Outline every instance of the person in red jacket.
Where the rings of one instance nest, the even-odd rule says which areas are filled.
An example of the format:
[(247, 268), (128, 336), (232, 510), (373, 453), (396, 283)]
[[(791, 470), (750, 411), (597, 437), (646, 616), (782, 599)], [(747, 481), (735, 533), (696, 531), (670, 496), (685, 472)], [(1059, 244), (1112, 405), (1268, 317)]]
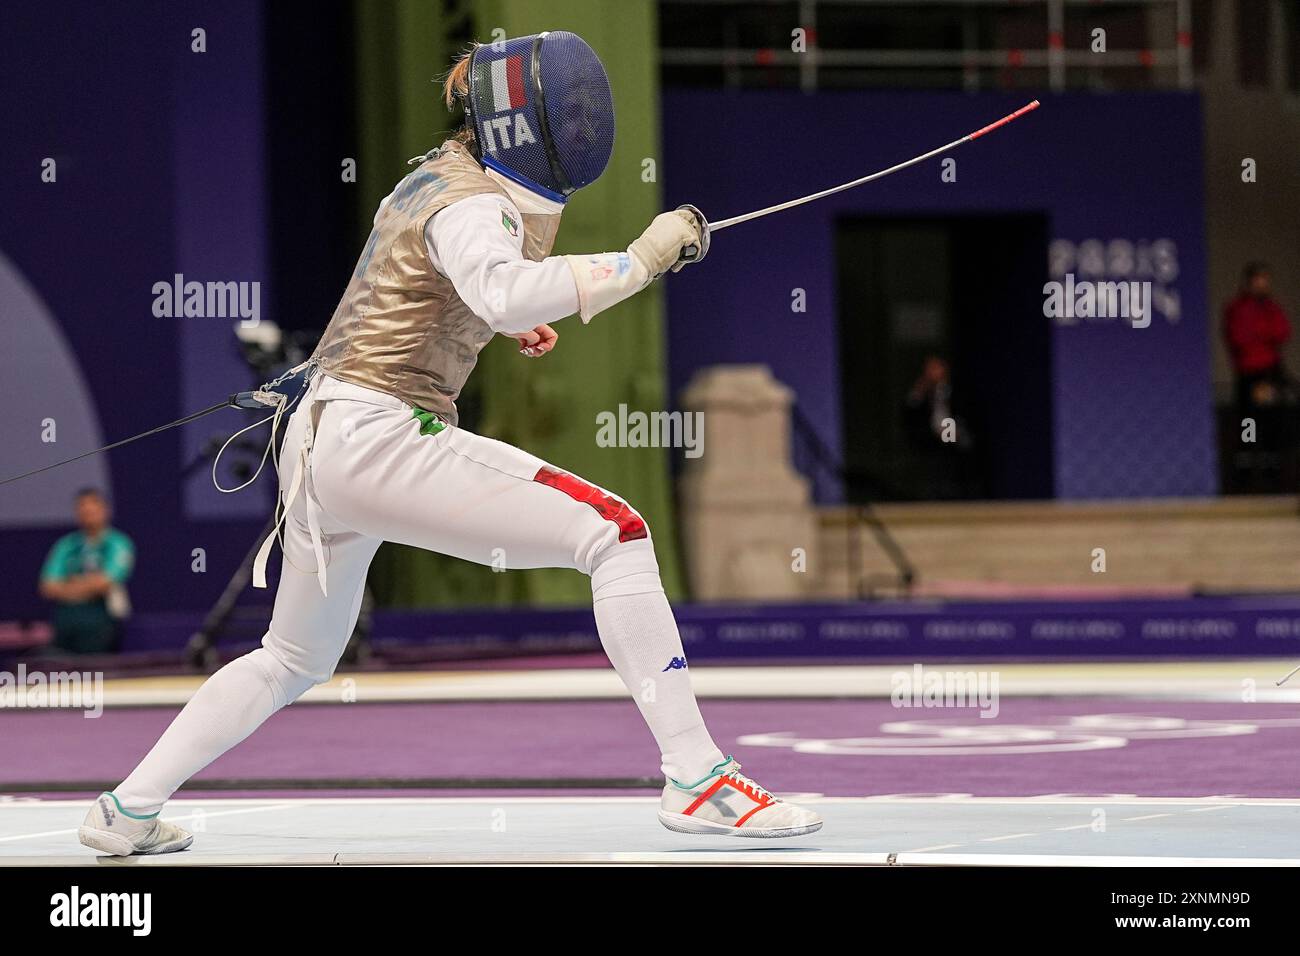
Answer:
[(1271, 277), (1268, 267), (1256, 261), (1247, 265), (1244, 271), (1241, 292), (1224, 309), (1224, 332), (1237, 380), (1237, 404), (1245, 415), (1253, 409), (1270, 407), (1279, 403), (1287, 377), (1282, 361), (1281, 347), (1290, 337), (1291, 327), (1284, 311), (1271, 295)]
[(1283, 364), (1281, 350), (1292, 331), (1282, 307), (1271, 297), (1271, 276), (1267, 265), (1255, 261), (1244, 268), (1241, 291), (1224, 309), (1224, 333), (1236, 377), (1236, 404), (1241, 426), (1249, 419), (1256, 430), (1249, 444), (1238, 445), (1231, 457), (1236, 489), (1256, 493), (1279, 493), (1294, 483), (1294, 464), (1296, 390)]

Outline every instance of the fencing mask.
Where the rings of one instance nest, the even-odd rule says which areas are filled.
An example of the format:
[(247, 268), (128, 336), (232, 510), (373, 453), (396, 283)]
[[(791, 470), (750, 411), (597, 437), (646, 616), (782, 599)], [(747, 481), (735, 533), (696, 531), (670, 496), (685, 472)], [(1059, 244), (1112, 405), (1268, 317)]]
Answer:
[(471, 55), (466, 108), (478, 145), (482, 164), (556, 201), (564, 202), (572, 192), (595, 181), (603, 173), (612, 152), (614, 133), (613, 103), (608, 78), (599, 58), (587, 43), (571, 32), (555, 31), (478, 46)]

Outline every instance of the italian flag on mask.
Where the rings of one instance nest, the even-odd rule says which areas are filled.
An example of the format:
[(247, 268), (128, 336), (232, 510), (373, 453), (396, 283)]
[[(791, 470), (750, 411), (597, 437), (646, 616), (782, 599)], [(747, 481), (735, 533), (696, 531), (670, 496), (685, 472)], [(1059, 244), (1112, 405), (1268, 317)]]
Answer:
[(481, 114), (497, 114), (520, 108), (527, 104), (524, 79), (524, 57), (517, 55), (491, 62), (480, 78), (478, 88), (479, 98), (478, 108)]

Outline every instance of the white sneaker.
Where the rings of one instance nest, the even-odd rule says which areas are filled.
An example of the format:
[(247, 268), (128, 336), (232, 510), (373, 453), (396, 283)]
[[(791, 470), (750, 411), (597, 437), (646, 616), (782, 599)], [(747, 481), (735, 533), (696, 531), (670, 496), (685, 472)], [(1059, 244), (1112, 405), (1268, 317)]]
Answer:
[(814, 811), (782, 801), (739, 772), (741, 765), (728, 755), (725, 761), (714, 767), (706, 777), (691, 785), (670, 779), (664, 790), (658, 819), (668, 829), (683, 833), (765, 838), (799, 836), (815, 832), (822, 827), (822, 818)]
[(149, 816), (134, 815), (123, 809), (113, 793), (104, 793), (97, 798), (78, 831), (79, 840), (85, 846), (116, 856), (125, 856), (137, 854), (158, 854), (183, 850), (189, 847), (193, 840), (192, 834), (172, 824), (158, 819), (157, 813)]

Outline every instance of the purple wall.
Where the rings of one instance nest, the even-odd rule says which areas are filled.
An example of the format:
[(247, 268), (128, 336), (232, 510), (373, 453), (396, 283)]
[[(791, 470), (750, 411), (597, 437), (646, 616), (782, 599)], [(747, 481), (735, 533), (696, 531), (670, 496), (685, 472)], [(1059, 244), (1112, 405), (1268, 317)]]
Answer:
[[(208, 52), (195, 55), (186, 43), (171, 46), (175, 70), (172, 120), (174, 140), (176, 231), (173, 244), (177, 272), (195, 280), (258, 282), (261, 318), (270, 319), (271, 280), (268, 256), (264, 99), (263, 28), (260, 2), (246, 0), (221, 6), (215, 19), (201, 3), (191, 22), (208, 30)], [(223, 394), (253, 386), (250, 371), (233, 347), (232, 330), (238, 318), (176, 319), (179, 328), (183, 407), (204, 408)], [(186, 515), (198, 519), (235, 518), (263, 520), (272, 506), (272, 482), (261, 482), (237, 494), (223, 494), (214, 489), (209, 466), (190, 470), (182, 491)], [(186, 463), (202, 457), (205, 444), (215, 436), (228, 437), (230, 430), (221, 422), (184, 428), (182, 438)], [(225, 471), (220, 478), (227, 488), (243, 483)], [(266, 428), (249, 434), (257, 441), (265, 441)]]
[[(225, 319), (154, 317), (152, 285), (180, 272), (199, 280), (265, 280), (259, 183), (261, 95), (260, 6), (249, 0), (214, 6), (185, 2), (145, 2), (129, 5), (55, 2), (6, 8), (0, 39), (0, 124), (7, 140), (0, 154), (0, 250), (44, 302), (67, 341), (107, 442), (123, 438), (218, 400), (247, 381)], [(108, 455), (118, 525), (137, 541), (138, 565), (131, 589), (137, 610), (202, 609), (210, 605), (262, 525), (269, 497), (266, 489), (254, 490), (216, 521), (216, 511), (182, 489), (181, 472), (201, 435), (230, 432), (251, 420), (229, 410)], [(0, 619), (45, 616), (45, 607), (35, 594), (37, 569), (56, 534), (65, 529), (8, 519), (0, 530), (5, 557), (0, 585)], [(0, 468), (7, 475), (88, 449), (61, 432), (56, 446), (5, 441)], [(43, 404), (0, 404), (0, 427), (6, 437), (37, 434), (29, 409)], [(190, 30), (199, 25), (208, 32), (208, 53), (190, 53)], [(48, 156), (58, 160), (57, 183), (41, 183), (41, 161)], [(207, 573), (190, 570), (194, 548), (207, 551)], [(59, 383), (47, 382), (49, 408), (61, 407)], [(0, 300), (0, 320), (14, 321)]]
[[(1001, 131), (956, 150), (957, 182), (941, 182), (939, 158), (873, 184), (718, 234), (705, 263), (668, 279), (671, 394), (678, 395), (696, 369), (718, 363), (763, 362), (790, 386), (833, 450), (842, 447), (834, 231), (837, 217), (1027, 212), (1046, 214), (1057, 257), (1091, 239), (1102, 242), (1103, 280), (1123, 278), (1129, 242), (1135, 257), (1158, 267), (1158, 280), (1177, 300), (1177, 314), (1157, 315), (1145, 330), (1119, 322), (1058, 325), (1053, 333), (1055, 491), (1062, 498), (1203, 495), (1217, 492), (1205, 275), (1200, 103), (1193, 93), (1041, 95), (1042, 108)], [(670, 90), (663, 95), (664, 175), (668, 207), (690, 201), (718, 220), (852, 179), (941, 145), (1026, 103), (1030, 94), (836, 91), (807, 96), (791, 91), (741, 92)], [(1052, 321), (1037, 313), (1006, 316), (1008, 337), (1023, 323)], [(807, 292), (807, 313), (791, 312), (791, 292), (796, 286)], [(1173, 243), (1150, 256), (1150, 242)], [(1066, 264), (1080, 278), (1088, 277), (1081, 265)]]

